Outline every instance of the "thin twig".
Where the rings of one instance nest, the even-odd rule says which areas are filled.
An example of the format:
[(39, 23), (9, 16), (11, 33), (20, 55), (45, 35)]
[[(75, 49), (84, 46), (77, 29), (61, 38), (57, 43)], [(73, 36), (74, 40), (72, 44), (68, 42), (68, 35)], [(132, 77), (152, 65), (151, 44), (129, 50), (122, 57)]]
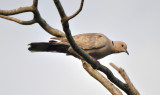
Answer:
[(36, 7), (38, 6), (38, 0), (33, 0), (33, 6)]
[(28, 7), (21, 7), (16, 9), (10, 10), (0, 10), (0, 15), (5, 15), (6, 16), (13, 15), (26, 12), (32, 12), (33, 10), (34, 9), (30, 6)]
[(83, 7), (84, 1), (85, 0), (81, 0), (80, 8), (76, 11), (78, 12), (76, 12), (72, 15), (68, 17), (61, 19), (63, 20), (62, 23), (64, 23), (69, 20), (73, 18), (78, 15), (81, 11)]
[(13, 17), (6, 16), (2, 15), (0, 15), (0, 17), (5, 19), (10, 20), (23, 25), (30, 25), (36, 23), (36, 20), (34, 19), (29, 21), (25, 21), (17, 19)]
[(112, 63), (110, 63), (111, 66), (120, 73), (120, 74), (128, 85), (136, 95), (141, 95), (139, 93), (134, 86), (130, 80), (127, 74), (124, 69), (120, 68), (117, 67), (117, 66)]

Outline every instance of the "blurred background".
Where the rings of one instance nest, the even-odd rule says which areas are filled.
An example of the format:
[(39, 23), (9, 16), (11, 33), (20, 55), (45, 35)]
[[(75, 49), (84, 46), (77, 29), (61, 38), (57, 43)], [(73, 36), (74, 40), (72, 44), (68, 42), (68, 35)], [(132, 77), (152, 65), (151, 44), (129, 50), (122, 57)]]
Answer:
[[(128, 46), (129, 56), (125, 53), (115, 54), (110, 55), (100, 60), (101, 63), (111, 69), (115, 75), (123, 81), (122, 77), (108, 64), (111, 62), (122, 68), (126, 71), (134, 85), (142, 95), (159, 95), (160, 81), (159, 83), (160, 77), (159, 73), (160, 61), (160, 31), (160, 1), (158, 0), (98, 0), (100, 1), (92, 0), (85, 0), (83, 10), (78, 16), (73, 19), (69, 21), (71, 30), (73, 35), (84, 33), (103, 33), (109, 38), (115, 41), (117, 40), (126, 42)], [(110, 95), (110, 93), (97, 81), (93, 78), (83, 69), (81, 61), (71, 56), (66, 56), (65, 54), (55, 53), (32, 53), (28, 51), (28, 44), (32, 42), (45, 42), (49, 41), (52, 36), (43, 30), (38, 24), (30, 25), (20, 25), (14, 22), (6, 20), (0, 18), (0, 95)], [(38, 7), (40, 11), (42, 17), (53, 27), (62, 31), (62, 27), (60, 22), (60, 18), (56, 8), (52, 0), (39, 0), (39, 4)], [(0, 9), (7, 10), (14, 9), (19, 7), (28, 6), (32, 5), (33, 0), (0, 0)], [(81, 0), (61, 0), (62, 5), (63, 5), (67, 15), (72, 15), (79, 7)], [(24, 13), (13, 16), (23, 20), (29, 20), (33, 18), (33, 13)]]

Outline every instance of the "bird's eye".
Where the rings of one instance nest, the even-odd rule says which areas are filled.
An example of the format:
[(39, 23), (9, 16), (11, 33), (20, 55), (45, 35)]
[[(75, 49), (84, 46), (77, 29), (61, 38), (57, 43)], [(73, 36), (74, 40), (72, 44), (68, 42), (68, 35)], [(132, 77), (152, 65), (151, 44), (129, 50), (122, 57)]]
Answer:
[(124, 45), (121, 46), (124, 47)]
[(114, 44), (114, 42), (112, 41), (113, 46)]

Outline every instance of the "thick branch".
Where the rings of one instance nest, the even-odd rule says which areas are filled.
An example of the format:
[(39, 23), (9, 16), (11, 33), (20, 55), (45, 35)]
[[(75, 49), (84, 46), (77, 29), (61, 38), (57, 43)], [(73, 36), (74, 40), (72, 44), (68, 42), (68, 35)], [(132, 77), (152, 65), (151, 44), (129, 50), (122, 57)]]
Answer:
[(92, 68), (92, 66), (85, 61), (82, 61), (83, 65), (83, 68), (93, 77), (103, 85), (112, 95), (122, 95), (122, 92), (115, 86), (107, 79), (101, 74), (96, 70)]
[[(80, 48), (79, 47), (75, 42), (71, 34), (71, 31), (70, 30), (68, 21), (62, 23), (63, 29), (66, 35), (67, 39), (74, 50), (75, 51), (86, 61), (95, 69), (99, 70), (106, 74), (108, 78), (109, 79), (120, 88), (126, 92), (127, 94), (131, 95), (135, 95), (132, 91), (128, 86), (129, 85), (125, 84), (122, 82), (112, 74), (112, 72), (106, 67), (102, 65), (96, 61), (95, 61), (87, 54)], [(59, 0), (54, 0), (56, 6), (58, 10), (61, 17), (61, 19), (62, 19), (68, 16), (66, 16), (62, 6)]]
[[(72, 36), (71, 33), (69, 26), (69, 25), (68, 21), (64, 22), (62, 22), (62, 25), (62, 26), (67, 38), (67, 39), (72, 47), (74, 51), (76, 51), (79, 55), (83, 57), (84, 59), (85, 60), (89, 63), (94, 67), (97, 67), (97, 65), (95, 61), (86, 53), (83, 51), (85, 50), (83, 50), (77, 45)], [(54, 0), (54, 2), (57, 8), (62, 20), (63, 21), (64, 20), (62, 19), (67, 17), (61, 4), (59, 0)]]
[[(45, 30), (52, 35), (59, 37), (62, 37), (66, 35), (67, 38), (72, 47), (84, 60), (90, 64), (93, 68), (101, 71), (107, 75), (108, 79), (118, 86), (120, 88), (125, 91), (128, 95), (135, 95), (132, 91), (128, 85), (122, 82), (112, 74), (112, 72), (106, 67), (100, 64), (99, 62), (95, 61), (76, 44), (71, 34), (69, 27), (68, 19), (69, 20), (73, 18), (79, 14), (82, 9), (84, 0), (81, 1), (81, 4), (79, 9), (76, 13), (69, 17), (67, 17), (61, 4), (59, 0), (54, 0), (54, 2), (58, 10), (61, 17), (62, 24), (65, 34), (58, 30), (53, 28), (47, 24), (47, 23), (41, 16), (37, 8), (38, 4), (38, 0), (33, 0), (33, 5), (29, 7), (21, 7), (17, 9), (11, 10), (0, 10), (0, 17), (6, 19), (19, 23), (19, 24), (28, 25), (36, 23), (40, 23), (38, 24)], [(33, 20), (28, 21), (24, 21), (11, 17), (9, 17), (9, 15), (13, 15), (21, 13), (25, 13), (23, 12), (32, 12), (34, 13), (34, 17)], [(97, 74), (99, 75), (98, 72)], [(105, 84), (104, 82), (103, 84)]]
[(124, 70), (125, 69), (119, 68), (115, 65), (112, 63), (110, 63), (111, 66), (120, 73), (120, 74), (128, 85), (136, 95), (141, 95), (139, 93), (134, 86), (130, 80), (127, 74)]

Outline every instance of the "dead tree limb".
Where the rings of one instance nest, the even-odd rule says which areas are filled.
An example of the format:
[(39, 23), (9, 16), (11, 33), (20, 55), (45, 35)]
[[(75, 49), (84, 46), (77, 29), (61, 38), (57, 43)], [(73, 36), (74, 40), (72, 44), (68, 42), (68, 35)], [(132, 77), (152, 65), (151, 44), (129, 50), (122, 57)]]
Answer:
[(92, 68), (92, 66), (85, 61), (82, 60), (83, 66), (84, 69), (93, 77), (103, 85), (112, 95), (123, 95), (121, 91), (113, 84), (111, 83), (113, 82), (111, 82), (96, 70)]
[[(95, 61), (87, 54), (76, 44), (71, 34), (71, 32), (69, 26), (68, 20), (62, 20), (69, 17), (66, 16), (66, 15), (64, 10), (59, 0), (53, 0), (56, 6), (61, 17), (62, 25), (63, 29), (70, 44), (74, 50), (75, 51), (86, 61), (95, 69), (99, 70), (106, 74), (108, 78), (111, 81), (121, 89), (129, 95), (136, 95), (131, 89), (128, 85), (122, 82), (117, 78), (116, 78), (110, 70), (106, 67), (100, 64), (99, 62)], [(63, 22), (64, 21), (66, 22)]]
[[(62, 26), (65, 33), (65, 34), (58, 30), (51, 27), (41, 16), (37, 7), (38, 5), (38, 0), (33, 0), (33, 2), (32, 6), (26, 7), (21, 7), (17, 9), (9, 10), (0, 10), (0, 17), (23, 25), (29, 25), (37, 23), (47, 32), (52, 35), (58, 37), (66, 37), (68, 40), (74, 51), (76, 51), (79, 56), (81, 56), (82, 60), (86, 60), (85, 61), (83, 65), (85, 70), (92, 76), (96, 79), (114, 95), (122, 95), (122, 93), (111, 83), (113, 83), (126, 93), (129, 95), (140, 95), (136, 93), (130, 84), (126, 80), (127, 84), (125, 83), (124, 83), (114, 76), (112, 72), (105, 66), (94, 60), (77, 45), (72, 36), (70, 30), (68, 21), (73, 18), (77, 16), (81, 11), (83, 7), (84, 0), (81, 0), (80, 8), (74, 14), (70, 16), (67, 16), (59, 0), (53, 0), (57, 8), (60, 15), (61, 19)], [(28, 21), (25, 21), (12, 17), (9, 16), (22, 13), (25, 13), (26, 12), (32, 12), (34, 15), (33, 19)], [(104, 73), (107, 77), (108, 78), (103, 77), (97, 70), (98, 70)]]
[(37, 20), (33, 19), (29, 21), (25, 21), (17, 19), (16, 18), (3, 15), (0, 15), (0, 17), (5, 19), (10, 20), (23, 25), (30, 25), (36, 23), (36, 21)]
[[(99, 67), (96, 65), (99, 65), (95, 63), (98, 63), (94, 61), (89, 55), (85, 53), (85, 51), (80, 48), (76, 43), (73, 38), (70, 30), (68, 20), (62, 20), (68, 18), (64, 11), (64, 10), (59, 0), (54, 0), (54, 2), (56, 6), (61, 17), (61, 21), (63, 29), (66, 35), (66, 37), (70, 44), (74, 50), (75, 51), (81, 56), (85, 59), (83, 60), (85, 60), (89, 63), (94, 67)], [(92, 64), (93, 63), (95, 64)]]
[(136, 95), (141, 95), (139, 93), (134, 86), (130, 80), (127, 74), (123, 68), (119, 68), (115, 65), (112, 63), (110, 63), (111, 66), (116, 70), (117, 70), (122, 77), (128, 85)]
[[(37, 23), (47, 32), (52, 35), (58, 37), (63, 37), (66, 35), (57, 29), (53, 28), (48, 24), (47, 23), (41, 16), (37, 7), (38, 5), (38, 0), (33, 0), (33, 5), (28, 7), (21, 7), (16, 9), (10, 10), (0, 10), (0, 17), (8, 20), (13, 21), (20, 24), (25, 25), (31, 25)], [(12, 17), (9, 16), (19, 14), (21, 13), (24, 13), (27, 12), (32, 12), (34, 14), (34, 18), (32, 20), (26, 21), (25, 21)]]
[(63, 20), (62, 23), (63, 23), (73, 18), (78, 15), (81, 11), (83, 7), (84, 1), (85, 0), (81, 0), (80, 8), (76, 11), (78, 12), (76, 12), (72, 15), (67, 17), (65, 17), (61, 20)]

